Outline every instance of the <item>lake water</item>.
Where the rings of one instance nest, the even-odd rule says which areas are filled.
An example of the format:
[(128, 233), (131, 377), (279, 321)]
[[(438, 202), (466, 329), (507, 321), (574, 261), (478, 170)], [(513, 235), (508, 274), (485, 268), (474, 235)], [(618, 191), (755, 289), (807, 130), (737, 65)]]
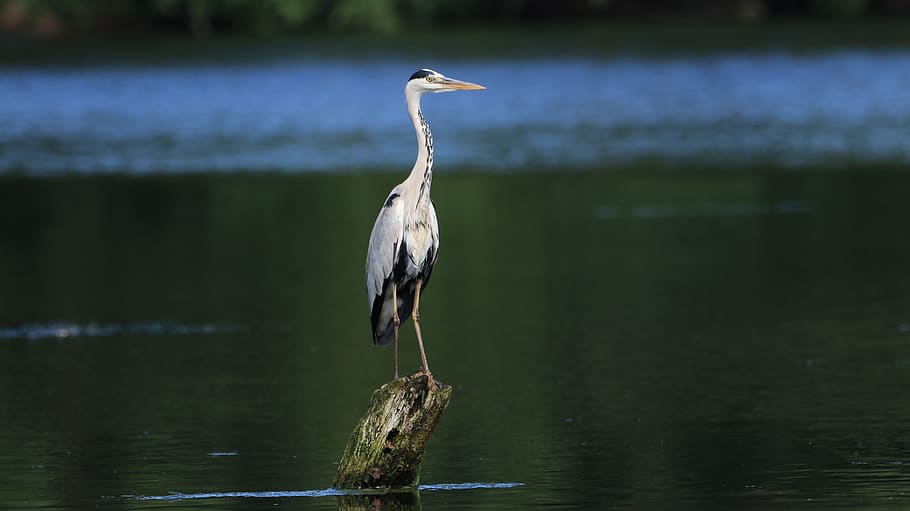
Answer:
[(53, 65), (10, 65), (0, 68), (0, 171), (30, 174), (121, 172), (140, 174), (224, 171), (349, 171), (410, 167), (414, 142), (401, 95), (405, 80), (422, 65), (487, 86), (487, 91), (428, 97), (423, 107), (436, 134), (439, 170), (467, 169), (503, 171), (526, 167), (557, 169), (648, 164), (674, 167), (687, 164), (803, 166), (910, 162), (910, 48), (841, 48), (795, 53), (782, 48), (746, 52), (676, 53), (643, 56), (606, 49), (599, 52), (463, 58), (396, 52), (356, 56), (288, 49), (275, 56), (272, 51), (215, 58), (204, 52), (197, 61), (181, 60), (169, 53), (151, 62), (115, 61), (64, 62)]
[[(901, 50), (838, 51), (620, 57), (453, 59), (438, 66), (444, 73), (489, 85), (489, 91), (431, 97), (424, 104), (437, 139), (438, 174), (433, 191), (441, 226), (441, 256), (420, 308), (429, 362), (437, 378), (454, 386), (452, 402), (424, 457), (420, 492), (386, 496), (340, 495), (328, 490), (341, 452), (373, 389), (392, 377), (392, 351), (371, 346), (362, 277), (366, 242), (381, 200), (412, 163), (414, 148), (399, 89), (414, 66), (401, 55), (385, 63), (371, 57), (254, 63), (9, 66), (0, 71), (0, 290), (0, 507), (7, 509), (366, 509), (380, 501), (385, 509), (768, 509), (899, 509), (907, 506), (910, 483), (910, 240), (906, 136), (908, 56)], [(402, 337), (402, 368), (420, 366), (410, 322)]]
[[(435, 179), (434, 193), (442, 226), (442, 253), (421, 308), (429, 359), (436, 376), (456, 387), (450, 408), (424, 460), (422, 483), (525, 483), (515, 488), (422, 491), (418, 501), (427, 508), (607, 507), (746, 508), (815, 506), (872, 509), (906, 505), (910, 470), (907, 394), (910, 380), (910, 240), (906, 233), (910, 176), (902, 172), (641, 173), (454, 174)], [(2, 220), (0, 367), (0, 501), (19, 509), (82, 509), (93, 506), (138, 509), (255, 509), (268, 507), (326, 509), (342, 506), (334, 496), (294, 496), (327, 488), (348, 435), (375, 387), (390, 379), (392, 351), (371, 346), (362, 281), (364, 249), (376, 208), (396, 175), (298, 175), (4, 179), (0, 188)], [(257, 497), (138, 501), (123, 495), (168, 496), (172, 494), (266, 493)], [(420, 366), (410, 324), (403, 337), (402, 367)]]

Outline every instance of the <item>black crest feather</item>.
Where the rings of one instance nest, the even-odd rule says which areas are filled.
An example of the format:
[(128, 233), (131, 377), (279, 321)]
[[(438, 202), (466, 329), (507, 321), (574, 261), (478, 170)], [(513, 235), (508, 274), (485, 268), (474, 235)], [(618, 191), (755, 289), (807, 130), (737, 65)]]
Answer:
[(434, 74), (432, 71), (425, 69), (421, 69), (412, 74), (408, 81), (416, 79), (424, 78), (429, 75)]

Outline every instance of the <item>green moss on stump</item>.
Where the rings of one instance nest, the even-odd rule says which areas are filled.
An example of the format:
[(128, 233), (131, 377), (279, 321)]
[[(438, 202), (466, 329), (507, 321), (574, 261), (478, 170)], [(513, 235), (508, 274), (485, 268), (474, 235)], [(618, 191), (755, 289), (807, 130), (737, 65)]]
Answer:
[(410, 487), (418, 485), (421, 459), (427, 442), (440, 421), (449, 402), (452, 391), (451, 386), (439, 384), (432, 391), (428, 386), (428, 377), (424, 374), (419, 373), (386, 383), (373, 393), (369, 408), (354, 430), (339, 464), (333, 487), (349, 489)]

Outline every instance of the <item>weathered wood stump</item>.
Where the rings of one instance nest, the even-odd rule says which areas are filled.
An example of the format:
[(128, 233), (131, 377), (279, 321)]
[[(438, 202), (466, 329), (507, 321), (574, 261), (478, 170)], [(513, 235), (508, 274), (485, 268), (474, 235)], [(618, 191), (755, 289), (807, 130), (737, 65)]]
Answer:
[(386, 383), (373, 393), (369, 408), (354, 430), (339, 464), (333, 487), (349, 489), (414, 487), (418, 484), (421, 459), (427, 443), (442, 417), (451, 397), (452, 387), (436, 382), (435, 387), (430, 390), (427, 377), (423, 372)]

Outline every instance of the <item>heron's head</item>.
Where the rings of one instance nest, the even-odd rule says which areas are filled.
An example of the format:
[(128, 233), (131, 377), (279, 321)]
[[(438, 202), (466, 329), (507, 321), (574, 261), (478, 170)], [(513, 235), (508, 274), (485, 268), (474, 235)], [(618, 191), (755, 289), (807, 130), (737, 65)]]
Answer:
[(415, 92), (419, 95), (429, 92), (442, 92), (458, 90), (477, 90), (486, 89), (483, 86), (450, 78), (430, 69), (421, 69), (414, 73), (409, 79), (405, 90)]

